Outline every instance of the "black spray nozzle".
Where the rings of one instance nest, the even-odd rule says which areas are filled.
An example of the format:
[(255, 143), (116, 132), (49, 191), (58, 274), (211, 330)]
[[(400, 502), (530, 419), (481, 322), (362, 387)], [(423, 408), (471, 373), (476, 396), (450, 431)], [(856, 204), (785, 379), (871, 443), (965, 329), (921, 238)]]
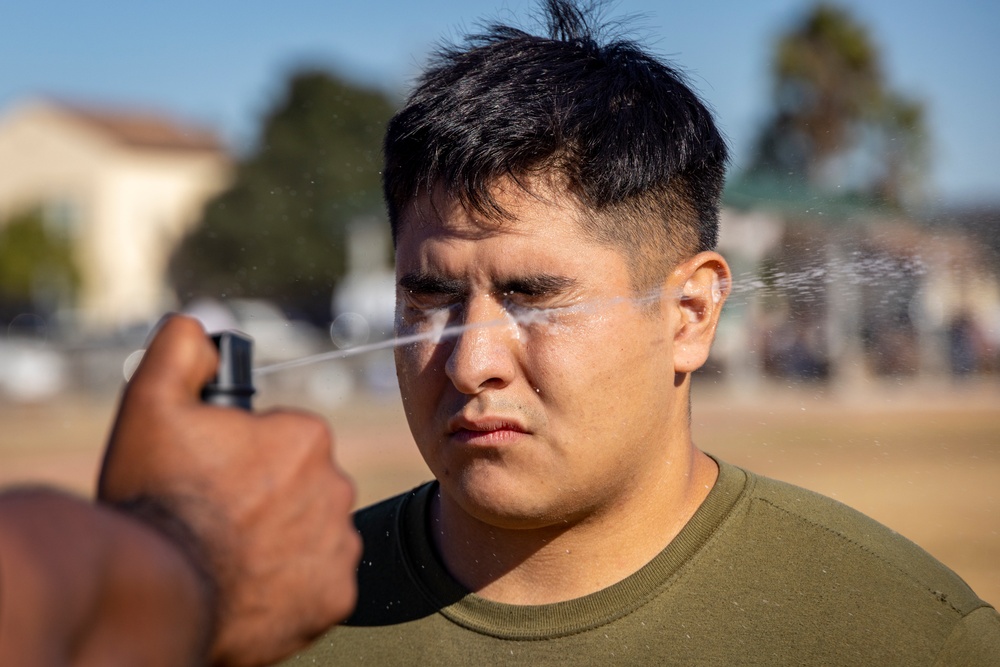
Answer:
[(202, 388), (201, 398), (204, 402), (216, 405), (241, 408), (247, 410), (252, 410), (251, 398), (255, 391), (252, 381), (252, 339), (247, 335), (234, 331), (223, 331), (209, 336), (218, 349), (220, 359), (216, 377)]

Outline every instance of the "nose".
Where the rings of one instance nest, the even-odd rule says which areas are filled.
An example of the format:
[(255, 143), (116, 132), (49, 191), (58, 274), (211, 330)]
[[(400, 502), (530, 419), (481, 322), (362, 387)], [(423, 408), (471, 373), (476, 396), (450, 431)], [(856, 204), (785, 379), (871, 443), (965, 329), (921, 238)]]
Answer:
[(509, 320), (503, 306), (490, 296), (470, 296), (466, 305), (463, 325), (467, 327), (455, 340), (445, 366), (446, 375), (461, 393), (472, 395), (489, 388), (502, 388), (511, 383), (517, 373), (516, 352), (518, 337), (517, 324)]

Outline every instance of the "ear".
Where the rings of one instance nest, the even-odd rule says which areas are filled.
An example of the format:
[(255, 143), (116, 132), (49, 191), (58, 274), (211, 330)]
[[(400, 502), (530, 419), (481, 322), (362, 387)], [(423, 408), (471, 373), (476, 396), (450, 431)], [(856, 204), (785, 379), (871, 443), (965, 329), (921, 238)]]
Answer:
[(712, 344), (723, 305), (730, 291), (731, 273), (728, 264), (719, 253), (707, 251), (693, 256), (676, 267), (668, 280), (668, 293), (678, 295), (678, 301), (670, 300), (678, 318), (674, 333), (673, 349), (675, 373), (689, 373), (698, 369), (706, 362)]

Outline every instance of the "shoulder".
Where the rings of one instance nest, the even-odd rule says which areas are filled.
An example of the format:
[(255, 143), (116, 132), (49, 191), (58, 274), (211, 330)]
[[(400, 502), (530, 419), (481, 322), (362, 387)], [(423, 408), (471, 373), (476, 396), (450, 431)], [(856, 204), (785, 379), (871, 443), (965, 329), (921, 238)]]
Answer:
[(364, 548), (358, 567), (358, 603), (354, 615), (347, 621), (347, 625), (383, 625), (401, 622), (429, 613), (433, 605), (421, 580), (420, 571), (434, 567), (435, 557), (427, 544), (426, 505), (436, 483), (431, 482), (357, 511), (354, 517), (355, 525), (362, 537)]
[(401, 514), (409, 502), (427, 493), (434, 483), (428, 482), (409, 491), (396, 495), (355, 511), (354, 516), (354, 522), (357, 529), (367, 537), (366, 533), (374, 531), (396, 524), (400, 519)]
[(985, 605), (960, 577), (920, 547), (898, 533), (862, 513), (826, 496), (783, 482), (748, 473), (747, 518), (759, 535), (803, 557), (810, 556), (837, 569), (853, 568), (856, 576), (866, 580), (872, 585), (881, 584), (884, 592), (909, 598), (910, 603), (923, 597), (929, 602), (937, 602), (963, 616)]
[(429, 482), (404, 493), (397, 495), (356, 511), (354, 515), (355, 526), (363, 539), (364, 547), (358, 573), (363, 576), (365, 571), (375, 567), (381, 568), (397, 566), (404, 553), (408, 535), (419, 535), (424, 531), (423, 508), (434, 484)]

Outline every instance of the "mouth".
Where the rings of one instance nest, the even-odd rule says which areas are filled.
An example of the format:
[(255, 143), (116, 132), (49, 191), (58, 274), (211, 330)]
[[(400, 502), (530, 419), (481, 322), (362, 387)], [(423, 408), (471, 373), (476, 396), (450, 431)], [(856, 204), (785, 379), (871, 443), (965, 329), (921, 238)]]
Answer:
[(513, 443), (528, 434), (527, 428), (515, 420), (498, 417), (491, 417), (472, 419), (457, 417), (449, 421), (447, 430), (448, 438), (462, 444), (478, 446), (493, 446)]

